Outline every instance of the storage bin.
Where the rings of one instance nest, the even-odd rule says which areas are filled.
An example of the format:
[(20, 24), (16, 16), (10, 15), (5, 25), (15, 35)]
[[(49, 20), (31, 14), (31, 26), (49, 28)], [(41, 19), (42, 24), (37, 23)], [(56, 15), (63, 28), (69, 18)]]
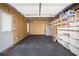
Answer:
[(79, 57), (79, 48), (77, 48), (71, 45), (69, 45), (70, 51), (76, 55), (78, 55)]
[(75, 39), (79, 39), (79, 32), (77, 32), (71, 31), (70, 34), (71, 37)]
[(62, 31), (60, 32), (59, 32), (57, 36), (63, 40), (67, 42), (69, 42), (68, 36), (64, 34), (68, 33), (66, 32), (68, 31)]
[(69, 40), (67, 35), (63, 35), (62, 37), (61, 35), (61, 39), (66, 42), (69, 43)]
[(65, 48), (69, 49), (69, 43), (66, 42), (62, 40), (62, 44)]
[(66, 31), (59, 30), (58, 29), (57, 34), (64, 34), (65, 32)]
[(62, 44), (62, 39), (57, 39), (57, 42), (61, 44)]
[(70, 38), (69, 39), (70, 44), (71, 44), (79, 48), (79, 40), (74, 39)]
[(60, 40), (61, 39), (61, 35), (58, 34), (57, 36)]
[(69, 26), (78, 26), (79, 24), (79, 22), (75, 21), (77, 22), (69, 23)]

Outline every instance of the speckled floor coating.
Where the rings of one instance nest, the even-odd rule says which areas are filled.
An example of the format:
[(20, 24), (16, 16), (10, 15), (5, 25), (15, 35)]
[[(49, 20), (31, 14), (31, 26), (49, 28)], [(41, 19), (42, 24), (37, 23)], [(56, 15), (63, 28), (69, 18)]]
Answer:
[(12, 49), (6, 53), (5, 54), (5, 55), (12, 56), (76, 56), (68, 50), (58, 43), (57, 42), (53, 42), (52, 37), (46, 36), (39, 36), (41, 35), (37, 36), (39, 35), (35, 36), (31, 35), (25, 38), (16, 45), (15, 48)]

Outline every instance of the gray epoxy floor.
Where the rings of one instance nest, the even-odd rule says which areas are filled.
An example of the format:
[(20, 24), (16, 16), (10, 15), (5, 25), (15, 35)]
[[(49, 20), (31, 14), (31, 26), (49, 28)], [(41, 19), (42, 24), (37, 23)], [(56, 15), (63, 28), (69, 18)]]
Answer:
[(33, 36), (31, 35), (25, 38), (16, 45), (15, 48), (12, 49), (6, 53), (5, 54), (5, 55), (12, 56), (76, 56), (68, 50), (58, 43), (57, 42), (53, 42), (51, 37), (43, 36)]

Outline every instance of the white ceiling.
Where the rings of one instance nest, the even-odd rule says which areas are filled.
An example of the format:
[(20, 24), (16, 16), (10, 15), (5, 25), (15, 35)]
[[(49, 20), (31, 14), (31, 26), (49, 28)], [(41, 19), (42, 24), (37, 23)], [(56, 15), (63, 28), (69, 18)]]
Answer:
[(28, 17), (52, 17), (54, 16), (58, 13), (63, 9), (67, 7), (67, 6), (71, 4), (72, 3), (42, 3), (41, 6), (41, 10), (40, 14), (41, 12), (40, 16), (39, 15), (39, 3), (9, 3), (14, 7), (25, 16)]

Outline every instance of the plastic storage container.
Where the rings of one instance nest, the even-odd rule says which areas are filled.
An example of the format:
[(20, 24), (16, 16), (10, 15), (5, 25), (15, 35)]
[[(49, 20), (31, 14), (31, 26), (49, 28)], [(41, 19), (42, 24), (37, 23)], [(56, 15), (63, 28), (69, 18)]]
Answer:
[(75, 46), (70, 45), (69, 48), (70, 46), (70, 51), (76, 55), (78, 55), (79, 57), (79, 48), (73, 47)]
[(66, 42), (62, 40), (62, 44), (65, 48), (69, 49), (69, 43)]
[(59, 30), (58, 29), (57, 34), (64, 34), (65, 32), (66, 31)]
[(74, 39), (70, 38), (69, 37), (70, 44), (71, 44), (79, 48), (79, 40)]
[(62, 44), (62, 39), (57, 39), (57, 42), (61, 44)]
[(70, 35), (71, 37), (75, 39), (79, 39), (79, 32), (72, 32), (71, 30)]
[(69, 40), (67, 35), (63, 35), (62, 37), (61, 35), (61, 39), (66, 42), (69, 43)]

